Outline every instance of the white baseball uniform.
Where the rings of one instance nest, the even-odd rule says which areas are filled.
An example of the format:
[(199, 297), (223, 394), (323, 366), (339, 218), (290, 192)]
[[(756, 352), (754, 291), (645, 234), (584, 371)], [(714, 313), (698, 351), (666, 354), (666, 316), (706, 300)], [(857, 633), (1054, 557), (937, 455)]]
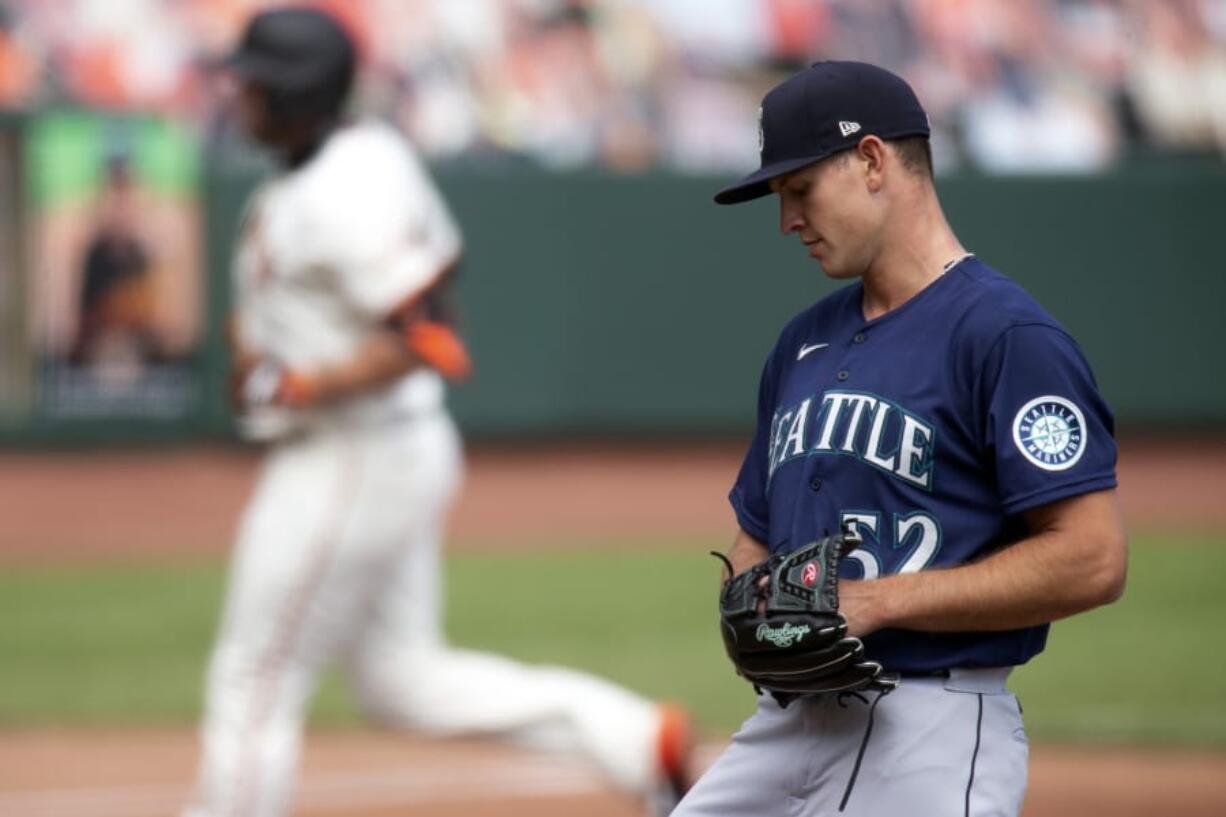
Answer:
[[(242, 419), (246, 434), (273, 442), (241, 522), (224, 613), (208, 677), (201, 778), (191, 817), (273, 817), (286, 813), (297, 765), (304, 712), (324, 663), (341, 660), (364, 710), (379, 721), (432, 734), (496, 734), (528, 746), (583, 753), (593, 759), (620, 788), (647, 793), (654, 784), (660, 712), (652, 702), (602, 680), (565, 669), (525, 666), (501, 657), (448, 647), (441, 632), (440, 545), (445, 514), (462, 476), (459, 436), (445, 408), (443, 380), (432, 370), (418, 369), (394, 383), (349, 400), (303, 411), (262, 407)], [(366, 122), (340, 128), (309, 162), (270, 181), (253, 196), (235, 264), (236, 320), (239, 337), (248, 349), (304, 373), (346, 360), (396, 307), (424, 289), (460, 254), (460, 235), (443, 201), (409, 144), (387, 125)]]

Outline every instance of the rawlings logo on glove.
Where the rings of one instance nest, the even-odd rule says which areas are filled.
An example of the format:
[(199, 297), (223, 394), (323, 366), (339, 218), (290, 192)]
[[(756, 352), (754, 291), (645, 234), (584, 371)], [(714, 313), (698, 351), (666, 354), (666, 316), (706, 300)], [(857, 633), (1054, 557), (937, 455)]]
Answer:
[(757, 629), (756, 636), (758, 641), (767, 641), (779, 647), (787, 647), (792, 646), (793, 642), (797, 642), (810, 632), (811, 628), (807, 625), (796, 626), (786, 624), (778, 628), (772, 628), (763, 622)]

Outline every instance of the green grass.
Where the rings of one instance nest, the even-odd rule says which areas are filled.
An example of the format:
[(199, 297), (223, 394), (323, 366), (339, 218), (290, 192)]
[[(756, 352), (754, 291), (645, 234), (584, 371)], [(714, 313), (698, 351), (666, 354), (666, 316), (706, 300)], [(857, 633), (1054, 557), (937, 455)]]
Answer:
[(1029, 730), (1045, 738), (1119, 742), (1226, 746), (1226, 642), (1221, 629), (1226, 620), (1226, 538), (1203, 538), (1161, 542), (1149, 537), (1134, 541), (1127, 590), (1118, 603), (1054, 624), (1046, 651), (1017, 672), (1012, 686), (1022, 700)]
[[(457, 643), (504, 652), (525, 660), (571, 665), (597, 672), (652, 695), (686, 701), (712, 736), (726, 734), (752, 709), (752, 694), (728, 667), (713, 623), (715, 564), (704, 552), (714, 543), (696, 542), (688, 549), (605, 548), (558, 554), (461, 555), (452, 558), (448, 570), (449, 629)], [(7, 568), (0, 576), (0, 725), (191, 722), (199, 710), (202, 673), (222, 593), (222, 570), (218, 565)], [(1032, 736), (1042, 739), (1193, 745), (1226, 747), (1226, 706), (1221, 693), (1226, 664), (1219, 627), (1226, 618), (1226, 539), (1190, 538), (1167, 541), (1143, 538), (1135, 542), (1128, 592), (1117, 605), (1056, 624), (1046, 653), (1017, 673), (1013, 686), (1022, 698)], [(315, 723), (348, 724), (355, 720), (341, 684), (331, 676), (314, 706)]]
[(222, 575), (220, 568), (176, 565), (5, 569), (0, 575), (0, 724), (124, 722), (190, 719), (197, 712), (203, 667), (221, 593)]

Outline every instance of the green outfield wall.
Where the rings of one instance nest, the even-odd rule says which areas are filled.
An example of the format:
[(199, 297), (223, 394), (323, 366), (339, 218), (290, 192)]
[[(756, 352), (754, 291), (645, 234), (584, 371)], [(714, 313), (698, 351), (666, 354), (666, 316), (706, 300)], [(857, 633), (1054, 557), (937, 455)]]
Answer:
[[(470, 437), (500, 437), (580, 434), (742, 435), (751, 427), (759, 368), (784, 320), (834, 288), (794, 240), (779, 237), (775, 204), (771, 198), (738, 207), (717, 207), (709, 197), (724, 179), (550, 173), (528, 168), (438, 167), (438, 178), (465, 232), (468, 249), (460, 280), (460, 304), (477, 366), (475, 378), (453, 391), (452, 404)], [(1079, 339), (1123, 428), (1165, 431), (1226, 430), (1226, 268), (1222, 246), (1226, 231), (1226, 164), (1205, 161), (1146, 163), (1096, 178), (945, 177), (938, 183), (949, 217), (964, 244), (1023, 284)], [(227, 265), (244, 198), (259, 176), (255, 165), (206, 161), (203, 185), (208, 277), (208, 338), (198, 362), (202, 386), (199, 406), (179, 423), (31, 424), (7, 427), (6, 439), (51, 439), (155, 435), (162, 438), (226, 436), (231, 426), (222, 395), (226, 357), (220, 340), (229, 295)]]
[[(470, 249), (462, 286), (467, 326), (478, 364), (478, 377), (455, 393), (454, 404), (466, 426), (479, 432), (602, 431), (717, 432), (748, 428), (761, 364), (784, 320), (834, 288), (796, 242), (779, 237), (776, 205), (769, 199), (736, 207), (715, 207), (709, 197), (721, 180), (512, 174), (481, 176), (447, 173), (441, 180), (467, 233)], [(1091, 179), (946, 177), (938, 184), (950, 218), (964, 244), (1030, 290), (1080, 341), (1122, 426), (1165, 430), (1226, 426), (1226, 165), (1161, 164)]]

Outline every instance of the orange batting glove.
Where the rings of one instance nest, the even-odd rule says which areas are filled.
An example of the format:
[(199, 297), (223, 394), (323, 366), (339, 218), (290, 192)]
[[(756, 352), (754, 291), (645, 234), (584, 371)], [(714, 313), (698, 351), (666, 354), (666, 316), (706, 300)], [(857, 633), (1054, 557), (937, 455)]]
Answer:
[(425, 363), (438, 371), (449, 380), (457, 381), (467, 379), (472, 374), (472, 362), (464, 343), (450, 326), (434, 321), (421, 320), (411, 323), (405, 330), (405, 341), (409, 349)]
[(319, 400), (319, 387), (317, 381), (307, 375), (287, 369), (282, 372), (274, 400), (278, 404), (292, 408), (303, 408), (311, 405)]

